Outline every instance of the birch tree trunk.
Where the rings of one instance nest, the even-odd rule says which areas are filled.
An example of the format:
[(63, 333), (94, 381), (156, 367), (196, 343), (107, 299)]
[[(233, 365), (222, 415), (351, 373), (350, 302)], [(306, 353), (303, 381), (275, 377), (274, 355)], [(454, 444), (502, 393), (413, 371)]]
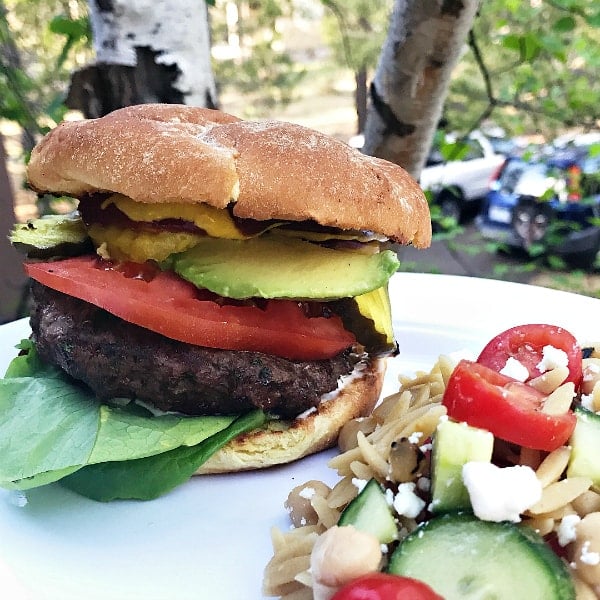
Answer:
[(177, 103), (216, 108), (218, 103), (215, 82), (211, 64), (209, 31), (207, 7), (205, 0), (88, 0), (96, 63), (74, 73), (67, 99), (67, 106), (80, 110), (89, 118), (101, 116), (117, 108), (133, 104), (154, 102)]
[(371, 86), (363, 152), (389, 160), (402, 166), (417, 179), (426, 159), (442, 110), (451, 74), (459, 58), (479, 5), (479, 0), (396, 0), (388, 33)]

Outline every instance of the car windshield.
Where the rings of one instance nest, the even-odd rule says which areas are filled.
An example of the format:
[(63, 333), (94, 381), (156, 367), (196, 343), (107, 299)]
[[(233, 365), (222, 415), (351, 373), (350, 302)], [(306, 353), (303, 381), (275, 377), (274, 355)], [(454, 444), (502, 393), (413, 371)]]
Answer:
[(549, 188), (552, 188), (554, 184), (554, 178), (549, 175), (548, 169), (547, 165), (540, 163), (530, 163), (517, 160), (513, 161), (508, 161), (503, 170), (498, 181), (498, 188), (502, 191), (506, 193), (539, 197), (543, 196)]

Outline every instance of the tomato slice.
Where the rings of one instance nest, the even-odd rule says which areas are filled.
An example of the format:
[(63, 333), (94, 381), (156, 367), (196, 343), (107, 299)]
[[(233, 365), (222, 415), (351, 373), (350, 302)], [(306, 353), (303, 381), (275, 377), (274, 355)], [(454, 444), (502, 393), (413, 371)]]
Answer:
[(477, 360), (477, 362), (498, 371), (502, 370), (510, 357), (519, 361), (529, 371), (529, 379), (539, 376), (541, 372), (538, 366), (542, 360), (544, 346), (551, 346), (565, 352), (568, 360), (569, 377), (565, 380), (575, 383), (576, 388), (580, 387), (582, 376), (582, 353), (581, 348), (574, 336), (566, 330), (557, 326), (546, 324), (526, 324), (511, 328), (497, 335), (485, 346)]
[(567, 442), (575, 426), (576, 418), (572, 411), (558, 415), (545, 414), (542, 409), (546, 396), (532, 387), (499, 373), (485, 365), (462, 359), (454, 370), (448, 382), (443, 398), (449, 417), (489, 431), (500, 439), (529, 448), (548, 451), (554, 450)]
[(149, 271), (141, 265), (137, 268), (120, 269), (95, 257), (85, 256), (52, 262), (26, 263), (25, 270), (30, 277), (51, 288), (93, 304), (125, 320), (173, 339), (191, 344), (221, 349), (258, 351), (294, 360), (312, 360), (330, 358), (355, 343), (355, 336), (344, 328), (341, 319), (334, 315), (328, 318), (306, 316), (299, 303), (286, 300), (269, 300), (259, 306), (221, 303), (203, 298), (200, 290), (171, 272)]
[(443, 600), (443, 597), (434, 592), (427, 584), (416, 579), (384, 573), (372, 573), (360, 577), (347, 584), (335, 593), (331, 600)]

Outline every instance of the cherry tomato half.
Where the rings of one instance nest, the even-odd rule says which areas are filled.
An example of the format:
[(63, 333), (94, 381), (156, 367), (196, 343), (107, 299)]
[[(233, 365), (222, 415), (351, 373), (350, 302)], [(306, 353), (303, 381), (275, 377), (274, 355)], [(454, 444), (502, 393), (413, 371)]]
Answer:
[(428, 585), (420, 581), (410, 578), (383, 573), (372, 573), (360, 577), (339, 589), (331, 600), (443, 600), (443, 597), (434, 592)]
[(554, 450), (567, 442), (575, 426), (576, 418), (572, 411), (557, 415), (543, 413), (542, 409), (546, 396), (532, 387), (501, 374), (483, 365), (467, 360), (461, 360), (454, 370), (448, 382), (443, 398), (449, 417), (489, 431), (500, 439), (529, 448), (548, 451)]
[(582, 376), (582, 353), (581, 348), (573, 335), (561, 327), (545, 324), (526, 324), (511, 328), (501, 333), (495, 337), (485, 346), (477, 360), (477, 362), (497, 371), (501, 371), (510, 357), (517, 360), (527, 368), (530, 379), (538, 376), (542, 373), (538, 367), (542, 359), (544, 346), (551, 346), (565, 352), (568, 360), (569, 375), (566, 381), (573, 382), (577, 389), (580, 385)]

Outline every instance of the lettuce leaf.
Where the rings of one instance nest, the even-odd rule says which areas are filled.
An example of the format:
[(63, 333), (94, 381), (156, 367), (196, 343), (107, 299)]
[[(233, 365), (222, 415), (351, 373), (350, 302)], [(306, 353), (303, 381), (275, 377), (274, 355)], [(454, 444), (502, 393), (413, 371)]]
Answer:
[(79, 468), (87, 463), (93, 449), (99, 425), (99, 405), (87, 394), (55, 377), (19, 377), (0, 380), (0, 485), (25, 489), (39, 485), (35, 476), (43, 475), (42, 484), (51, 482), (62, 475), (65, 469)]
[(169, 451), (180, 446), (194, 446), (218, 432), (226, 428), (235, 420), (234, 416), (185, 417), (169, 414), (157, 417), (146, 411), (142, 414), (138, 414), (136, 405), (121, 408), (101, 404), (100, 409), (98, 435), (88, 462), (92, 464), (113, 461), (124, 461), (142, 458)]
[(39, 377), (61, 377), (62, 373), (60, 369), (43, 362), (39, 357), (32, 340), (28, 339), (24, 339), (15, 347), (21, 351), (18, 356), (13, 359), (9, 365), (5, 374), (5, 378), (26, 377), (30, 377), (34, 376)]
[[(260, 410), (238, 418), (231, 416), (187, 417), (176, 415), (155, 416), (145, 409), (133, 403), (123, 407), (100, 404), (89, 391), (75, 383), (60, 370), (45, 364), (40, 360), (31, 341), (25, 339), (19, 346), (22, 353), (9, 364), (5, 378), (0, 380), (0, 486), (10, 489), (28, 489), (68, 478), (68, 486), (89, 497), (100, 499), (125, 498), (149, 499), (161, 494), (189, 478), (202, 462), (236, 435), (261, 425), (266, 417)], [(99, 493), (96, 488), (105, 488), (105, 492)]]
[(128, 499), (149, 500), (159, 497), (189, 479), (204, 462), (221, 447), (241, 433), (261, 426), (265, 420), (264, 411), (257, 410), (238, 418), (227, 428), (192, 447), (182, 446), (161, 454), (129, 461), (97, 463), (83, 468), (61, 480), (61, 485), (89, 498), (99, 501), (109, 501), (117, 499)]

